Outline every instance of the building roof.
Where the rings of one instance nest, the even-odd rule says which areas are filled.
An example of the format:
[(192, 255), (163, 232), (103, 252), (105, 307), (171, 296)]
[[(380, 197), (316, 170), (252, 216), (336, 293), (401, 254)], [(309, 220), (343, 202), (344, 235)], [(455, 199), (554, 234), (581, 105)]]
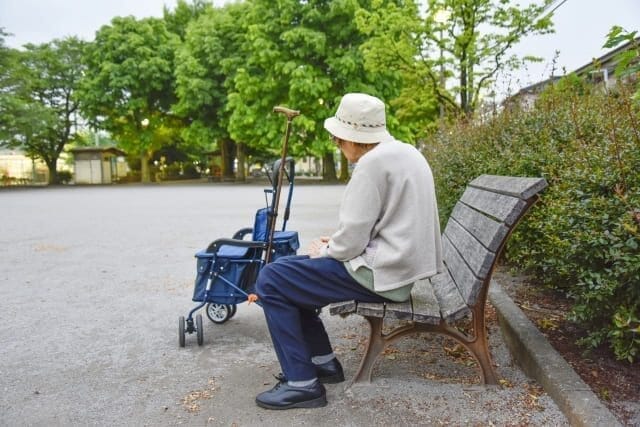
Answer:
[(554, 76), (547, 79), (530, 85), (520, 89), (516, 95), (522, 95), (532, 93), (538, 93), (542, 91), (547, 85), (554, 83), (560, 79), (561, 79), (561, 76)]
[(106, 146), (102, 147), (98, 146), (90, 146), (88, 147), (77, 147), (70, 150), (69, 151), (74, 154), (81, 153), (110, 153), (115, 155), (122, 156), (127, 154), (123, 151), (113, 146)]
[[(618, 54), (640, 43), (640, 36), (631, 41), (630, 41), (608, 52), (604, 55), (598, 58), (594, 58), (588, 63), (569, 73), (570, 74), (582, 75), (593, 70), (594, 65), (607, 68), (614, 68), (616, 64), (616, 58)], [(536, 94), (542, 91), (545, 87), (558, 81), (565, 76), (553, 76), (545, 80), (532, 84), (521, 89), (515, 94), (507, 99), (505, 102), (510, 102), (514, 99), (529, 94)]]
[(613, 69), (617, 63), (616, 57), (619, 53), (623, 52), (631, 48), (635, 45), (637, 46), (640, 42), (640, 36), (633, 40), (626, 43), (608, 52), (604, 55), (598, 58), (594, 58), (588, 63), (584, 65), (573, 71), (576, 75), (581, 75), (589, 71), (596, 65), (605, 67), (609, 66)]

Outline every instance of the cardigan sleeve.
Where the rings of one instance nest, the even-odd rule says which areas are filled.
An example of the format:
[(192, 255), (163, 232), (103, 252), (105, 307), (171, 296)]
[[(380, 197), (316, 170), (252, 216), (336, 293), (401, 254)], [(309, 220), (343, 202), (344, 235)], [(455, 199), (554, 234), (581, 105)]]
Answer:
[(362, 254), (372, 238), (373, 230), (381, 215), (382, 203), (380, 192), (375, 177), (367, 171), (356, 167), (343, 196), (339, 214), (339, 223), (337, 231), (331, 236), (326, 253), (327, 255), (340, 261), (348, 261)]

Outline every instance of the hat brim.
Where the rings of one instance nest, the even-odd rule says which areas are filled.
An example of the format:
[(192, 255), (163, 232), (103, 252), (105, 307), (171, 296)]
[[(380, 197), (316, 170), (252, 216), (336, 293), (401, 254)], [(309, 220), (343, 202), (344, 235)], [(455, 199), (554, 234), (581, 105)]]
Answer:
[(365, 128), (355, 129), (346, 125), (338, 120), (334, 117), (329, 117), (324, 122), (324, 128), (333, 135), (343, 140), (359, 143), (367, 144), (368, 143), (378, 143), (390, 140), (392, 137), (386, 128), (376, 129)]

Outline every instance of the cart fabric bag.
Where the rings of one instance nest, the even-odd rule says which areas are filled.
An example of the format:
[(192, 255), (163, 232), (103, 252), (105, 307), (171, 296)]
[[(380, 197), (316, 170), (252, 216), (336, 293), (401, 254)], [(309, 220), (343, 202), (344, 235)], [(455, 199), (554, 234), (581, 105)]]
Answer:
[[(238, 288), (248, 294), (254, 292), (255, 281), (262, 261), (252, 249), (237, 247), (226, 245), (220, 248), (217, 255), (204, 251), (196, 252), (197, 264), (197, 271), (192, 301), (198, 302), (205, 301), (205, 293), (210, 271), (212, 267), (220, 274), (215, 279), (207, 296), (206, 302), (213, 302), (221, 304), (236, 304), (244, 301), (246, 297)], [(298, 231), (276, 231), (274, 235), (272, 261), (282, 257), (296, 255), (299, 245)]]
[(220, 274), (215, 279), (207, 296), (206, 302), (213, 302), (223, 304), (236, 304), (245, 300), (247, 297), (240, 292), (235, 288), (239, 288), (249, 294), (252, 290), (247, 288), (253, 285), (258, 268), (259, 260), (251, 259), (238, 259), (222, 257), (218, 256), (217, 259), (213, 254), (202, 251), (196, 254), (197, 262), (197, 272), (192, 300), (198, 302), (204, 301), (205, 293), (210, 271), (212, 267)]
[(298, 232), (294, 231), (276, 231), (274, 233), (273, 248), (274, 252), (272, 256), (272, 262), (282, 257), (296, 255), (300, 245), (299, 243)]

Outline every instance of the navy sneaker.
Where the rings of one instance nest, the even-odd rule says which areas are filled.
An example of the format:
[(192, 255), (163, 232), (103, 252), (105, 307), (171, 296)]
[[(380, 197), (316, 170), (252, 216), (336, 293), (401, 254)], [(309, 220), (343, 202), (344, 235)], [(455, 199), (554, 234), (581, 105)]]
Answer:
[(279, 378), (278, 382), (272, 389), (259, 394), (256, 398), (256, 404), (262, 408), (280, 410), (295, 408), (312, 408), (323, 407), (327, 405), (326, 395), (326, 391), (323, 385), (317, 380), (309, 386), (305, 387), (297, 387), (289, 386), (287, 382)]

